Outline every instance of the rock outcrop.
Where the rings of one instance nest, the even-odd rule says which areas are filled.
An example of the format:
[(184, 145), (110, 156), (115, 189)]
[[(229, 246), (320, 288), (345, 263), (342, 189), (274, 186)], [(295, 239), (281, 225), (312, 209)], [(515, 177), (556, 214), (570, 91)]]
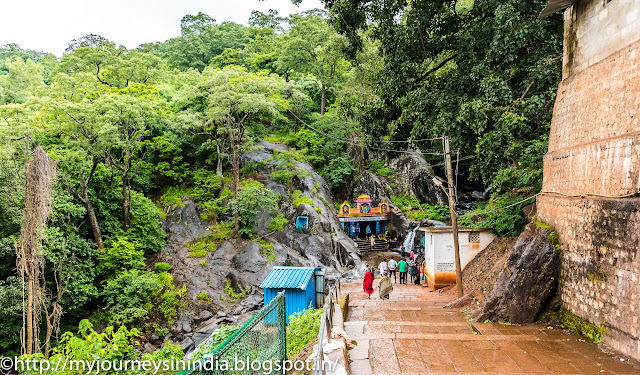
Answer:
[(382, 200), (389, 202), (392, 195), (398, 195), (409, 194), (416, 197), (420, 202), (432, 204), (447, 205), (448, 203), (446, 195), (441, 188), (435, 185), (433, 181), (434, 174), (433, 169), (423, 157), (418, 153), (407, 154), (392, 160), (388, 163), (388, 167), (394, 172), (391, 176), (379, 176), (366, 170), (362, 170), (359, 177), (351, 183), (349, 187), (350, 199), (354, 202), (358, 196), (362, 194), (368, 194), (376, 204)]
[[(147, 260), (150, 267), (156, 262), (171, 263), (174, 282), (179, 288), (185, 285), (187, 290), (174, 325), (171, 330), (170, 339), (181, 343), (185, 351), (190, 351), (207, 338), (213, 330), (226, 323), (240, 324), (252, 312), (263, 306), (263, 295), (259, 286), (274, 266), (282, 265), (315, 267), (322, 266), (329, 275), (348, 264), (356, 266), (360, 264), (355, 243), (344, 234), (338, 221), (335, 217), (332, 197), (327, 184), (307, 163), (297, 163), (296, 167), (306, 172), (304, 178), (294, 181), (294, 188), (313, 201), (313, 205), (306, 203), (295, 205), (291, 190), (271, 179), (271, 171), (280, 161), (271, 159), (275, 149), (286, 150), (287, 146), (260, 141), (256, 150), (242, 156), (241, 165), (250, 161), (266, 163), (251, 176), (280, 196), (278, 214), (282, 214), (289, 220), (283, 231), (269, 234), (269, 224), (273, 215), (265, 211), (257, 216), (254, 225), (255, 232), (274, 247), (271, 261), (259, 243), (244, 239), (235, 239), (224, 241), (213, 251), (200, 258), (191, 258), (187, 243), (205, 237), (209, 232), (209, 223), (200, 218), (201, 209), (189, 198), (183, 198), (183, 206), (172, 210), (166, 209), (167, 216), (163, 223), (163, 228), (167, 234), (167, 244), (164, 250)], [(248, 291), (248, 296), (237, 301), (229, 301), (225, 288), (228, 284), (236, 291)], [(307, 216), (308, 228), (296, 229), (297, 216)]]
[(396, 173), (397, 189), (400, 191), (405, 191), (416, 197), (420, 202), (432, 204), (447, 205), (448, 201), (446, 196), (440, 187), (436, 186), (433, 181), (434, 170), (418, 152), (413, 154), (407, 154), (391, 161), (390, 166)]
[(560, 269), (560, 255), (553, 244), (549, 242), (547, 229), (539, 228), (534, 224), (529, 224), (519, 237), (510, 253), (506, 267), (499, 275), (492, 290), (476, 314), (477, 321), (489, 320), (494, 321), (504, 321), (514, 323), (529, 323), (535, 321), (545, 302), (556, 291)]

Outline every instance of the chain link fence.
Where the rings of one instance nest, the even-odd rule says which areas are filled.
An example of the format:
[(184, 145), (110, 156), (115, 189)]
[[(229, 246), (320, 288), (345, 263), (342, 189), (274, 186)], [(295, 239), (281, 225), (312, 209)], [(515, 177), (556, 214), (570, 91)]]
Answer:
[(210, 375), (227, 374), (250, 375), (263, 373), (265, 369), (274, 369), (273, 373), (283, 373), (282, 370), (275, 371), (278, 367), (281, 369), (286, 358), (286, 321), (285, 298), (283, 291), (277, 297), (272, 300), (248, 322), (225, 341), (202, 359), (191, 364), (190, 370), (183, 371), (178, 375)]

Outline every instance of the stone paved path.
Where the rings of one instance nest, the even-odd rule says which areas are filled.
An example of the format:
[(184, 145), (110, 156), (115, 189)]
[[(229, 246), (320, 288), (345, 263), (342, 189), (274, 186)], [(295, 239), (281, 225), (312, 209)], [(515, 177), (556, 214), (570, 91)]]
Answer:
[(346, 333), (358, 343), (349, 352), (351, 375), (383, 374), (565, 374), (640, 374), (640, 367), (605, 353), (587, 339), (565, 333), (560, 329), (538, 324), (508, 325), (469, 322), (460, 310), (441, 308), (450, 298), (418, 285), (395, 285), (390, 300), (381, 301), (377, 295), (377, 279), (373, 286), (376, 290), (371, 300), (367, 300), (360, 283), (344, 284), (342, 291), (350, 293), (349, 309), (345, 323)]

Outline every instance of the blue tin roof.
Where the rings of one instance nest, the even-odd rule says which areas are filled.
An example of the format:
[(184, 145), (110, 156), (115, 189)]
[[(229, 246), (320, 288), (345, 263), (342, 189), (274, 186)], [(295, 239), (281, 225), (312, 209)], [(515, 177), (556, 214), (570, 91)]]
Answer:
[(305, 290), (314, 273), (317, 268), (299, 267), (274, 267), (260, 286), (262, 288), (295, 288)]

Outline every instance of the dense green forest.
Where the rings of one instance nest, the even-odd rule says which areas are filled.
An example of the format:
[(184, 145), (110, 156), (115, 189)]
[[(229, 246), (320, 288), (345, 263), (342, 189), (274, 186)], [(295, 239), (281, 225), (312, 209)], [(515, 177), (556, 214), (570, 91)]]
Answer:
[[(278, 197), (249, 176), (257, 165), (240, 166), (240, 155), (256, 148), (255, 143), (264, 139), (289, 145), (293, 150), (277, 154), (282, 161), (272, 177), (288, 187), (304, 172), (295, 167), (295, 160), (309, 162), (338, 195), (362, 172), (347, 153), (347, 139), (354, 139), (368, 152), (366, 170), (384, 175), (384, 161), (409, 148), (420, 150), (442, 175), (442, 155), (442, 143), (426, 140), (448, 134), (460, 156), (460, 184), (476, 190), (492, 187), (492, 200), (476, 207), (476, 211), (510, 204), (539, 191), (555, 93), (561, 76), (562, 26), (561, 18), (538, 19), (544, 0), (387, 1), (323, 0), (327, 8), (281, 18), (276, 10), (266, 14), (254, 11), (247, 25), (218, 21), (203, 13), (182, 17), (180, 37), (128, 49), (98, 35), (87, 35), (71, 42), (62, 57), (9, 44), (0, 49), (0, 357), (39, 352), (42, 345), (51, 342), (52, 354), (106, 350), (111, 359), (135, 355), (128, 338), (137, 334), (165, 333), (172, 324), (183, 291), (175, 285), (167, 264), (147, 265), (145, 259), (164, 248), (163, 207), (179, 204), (180, 196), (191, 196), (201, 206), (217, 240), (238, 236), (253, 237), (253, 219), (260, 210), (276, 210)], [(42, 235), (42, 301), (35, 312), (40, 316), (30, 348), (21, 345), (20, 332), (23, 325), (23, 285), (18, 268), (28, 172), (26, 166), (40, 146), (56, 164), (56, 177), (52, 188), (53, 206)], [(523, 223), (520, 205), (483, 219), (500, 234), (515, 235)], [(180, 357), (180, 349), (168, 344), (154, 358)]]

